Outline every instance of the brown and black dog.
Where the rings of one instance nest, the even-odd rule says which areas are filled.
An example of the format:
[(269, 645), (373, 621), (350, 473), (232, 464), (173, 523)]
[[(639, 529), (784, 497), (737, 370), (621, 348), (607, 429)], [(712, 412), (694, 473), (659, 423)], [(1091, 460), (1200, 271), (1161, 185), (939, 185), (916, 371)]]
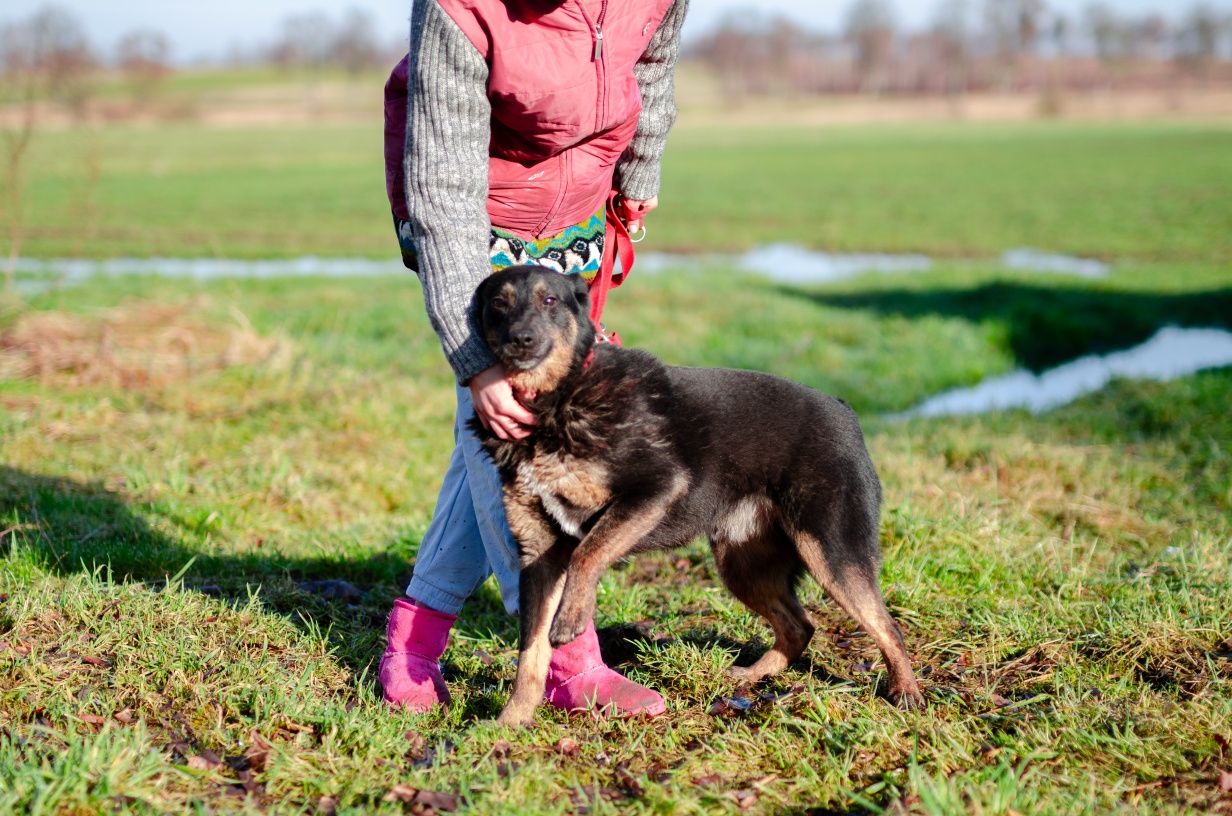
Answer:
[(796, 584), (807, 570), (873, 639), (887, 662), (889, 696), (907, 707), (923, 703), (902, 638), (879, 593), (879, 531), (881, 489), (855, 415), (846, 403), (790, 381), (751, 371), (669, 367), (647, 352), (598, 344), (587, 311), (587, 288), (581, 280), (530, 266), (493, 274), (477, 289), (473, 309), (488, 345), (505, 367), (516, 395), (538, 419), (530, 438), (502, 442), (472, 420), (501, 473), (508, 521), (519, 546), (521, 650), (512, 696), (499, 721), (510, 724), (528, 723), (543, 696), (551, 647), (572, 641), (594, 616), (597, 581), (613, 563), (636, 552), (681, 546), (702, 535), (708, 536), (722, 580), (737, 598), (771, 623), (774, 645), (750, 667), (730, 670), (735, 679), (752, 683), (781, 670), (804, 651), (815, 629), (796, 596)]

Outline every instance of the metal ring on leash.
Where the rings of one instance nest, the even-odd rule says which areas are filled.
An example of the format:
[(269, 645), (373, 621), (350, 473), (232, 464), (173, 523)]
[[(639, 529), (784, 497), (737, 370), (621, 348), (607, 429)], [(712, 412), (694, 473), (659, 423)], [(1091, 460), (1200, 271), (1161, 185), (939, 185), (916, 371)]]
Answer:
[(631, 230), (629, 234), (629, 239), (631, 243), (636, 244), (641, 242), (646, 238), (648, 231), (644, 223), (643, 223), (636, 238)]

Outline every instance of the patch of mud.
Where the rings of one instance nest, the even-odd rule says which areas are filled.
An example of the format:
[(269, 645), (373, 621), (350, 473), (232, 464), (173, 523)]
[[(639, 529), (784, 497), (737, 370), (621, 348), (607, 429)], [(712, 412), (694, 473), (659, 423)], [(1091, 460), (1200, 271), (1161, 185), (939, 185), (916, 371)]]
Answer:
[(232, 310), (229, 320), (211, 319), (208, 300), (199, 298), (184, 304), (174, 305), (140, 302), (125, 304), (92, 317), (60, 312), (33, 312), (21, 316), (11, 327), (0, 332), (0, 378), (30, 378), (75, 386), (106, 385), (128, 388), (155, 387), (211, 371), (217, 371), (240, 365), (271, 364), (285, 359), (291, 349), (285, 341), (259, 335), (240, 312)]
[(1036, 375), (1022, 369), (986, 380), (973, 387), (946, 391), (905, 412), (891, 415), (891, 419), (982, 414), (1000, 410), (1021, 409), (1039, 413), (1057, 408), (1104, 387), (1115, 378), (1165, 381), (1193, 374), (1205, 369), (1232, 365), (1232, 333), (1226, 330), (1164, 327), (1144, 343), (1129, 349), (1104, 355), (1089, 355)]

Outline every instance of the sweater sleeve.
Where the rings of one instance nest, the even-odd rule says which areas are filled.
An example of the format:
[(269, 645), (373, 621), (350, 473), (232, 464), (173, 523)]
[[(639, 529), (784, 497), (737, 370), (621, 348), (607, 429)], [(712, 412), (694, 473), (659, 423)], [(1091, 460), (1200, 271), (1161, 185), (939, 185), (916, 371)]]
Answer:
[(416, 246), (427, 314), (458, 381), (463, 383), (496, 362), (471, 317), (471, 302), (476, 287), (491, 271), (488, 256), (490, 225), (487, 207), (491, 107), (487, 96), (488, 64), (436, 0), (416, 0), (413, 6), (408, 71), (407, 132), (404, 167), (411, 234)]
[(658, 195), (661, 161), (668, 133), (677, 115), (674, 91), (673, 75), (680, 48), (680, 34), (689, 0), (674, 0), (658, 29), (634, 69), (642, 100), (642, 109), (634, 138), (617, 164), (617, 188), (624, 197), (634, 200), (645, 200)]

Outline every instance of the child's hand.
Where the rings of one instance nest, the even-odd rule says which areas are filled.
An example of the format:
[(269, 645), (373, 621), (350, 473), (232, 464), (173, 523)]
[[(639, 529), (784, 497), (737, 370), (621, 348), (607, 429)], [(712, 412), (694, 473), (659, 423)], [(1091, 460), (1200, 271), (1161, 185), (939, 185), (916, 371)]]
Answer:
[(497, 364), (472, 377), (468, 383), (476, 413), (481, 423), (499, 438), (506, 441), (523, 439), (530, 435), (528, 427), (535, 424), (535, 417), (514, 397), (511, 386), (506, 379), (503, 365)]
[(629, 232), (637, 232), (643, 229), (643, 218), (658, 207), (658, 199), (656, 195), (649, 200), (632, 200), (621, 197), (619, 200), (620, 214), (624, 219)]

